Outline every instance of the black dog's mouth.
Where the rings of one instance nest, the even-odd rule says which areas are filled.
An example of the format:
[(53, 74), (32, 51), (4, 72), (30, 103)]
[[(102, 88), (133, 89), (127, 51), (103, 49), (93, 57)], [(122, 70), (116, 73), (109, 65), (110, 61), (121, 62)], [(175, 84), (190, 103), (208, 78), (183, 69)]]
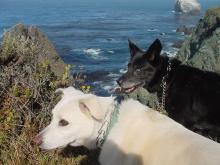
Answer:
[(136, 90), (138, 88), (144, 85), (144, 83), (140, 83), (136, 85), (134, 85), (130, 87), (125, 88), (121, 87), (117, 89), (116, 90), (122, 93), (126, 93), (129, 94)]

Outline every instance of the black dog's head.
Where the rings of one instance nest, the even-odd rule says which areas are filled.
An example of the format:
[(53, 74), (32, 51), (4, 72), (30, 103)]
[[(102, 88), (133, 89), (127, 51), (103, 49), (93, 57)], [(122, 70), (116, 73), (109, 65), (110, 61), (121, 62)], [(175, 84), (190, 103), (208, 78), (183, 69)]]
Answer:
[(139, 87), (147, 85), (152, 81), (156, 73), (157, 69), (157, 67), (159, 64), (160, 53), (162, 49), (162, 46), (160, 40), (156, 39), (146, 52), (144, 51), (139, 48), (134, 43), (129, 40), (129, 44), (130, 52), (131, 56), (130, 61), (128, 64), (128, 68), (127, 72), (123, 75), (117, 81), (121, 88), (123, 92), (130, 93), (132, 92)]

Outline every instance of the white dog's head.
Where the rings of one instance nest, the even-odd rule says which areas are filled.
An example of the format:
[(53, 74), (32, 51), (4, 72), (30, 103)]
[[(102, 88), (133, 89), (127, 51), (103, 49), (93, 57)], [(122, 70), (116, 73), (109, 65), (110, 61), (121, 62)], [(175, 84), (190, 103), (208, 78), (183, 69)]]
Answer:
[(56, 91), (64, 93), (63, 94), (62, 98), (52, 111), (52, 119), (51, 123), (36, 136), (32, 141), (41, 147), (40, 148), (48, 150), (58, 148), (64, 147), (68, 145), (77, 146), (85, 146), (89, 148), (93, 148), (95, 146), (92, 144), (88, 144), (94, 142), (94, 134), (97, 133), (95, 129), (95, 125), (100, 124), (104, 117), (110, 106), (112, 106), (113, 101), (113, 97), (98, 97), (94, 95), (90, 94), (85, 94), (80, 91), (73, 88), (74, 87), (68, 87), (70, 88), (59, 89)]

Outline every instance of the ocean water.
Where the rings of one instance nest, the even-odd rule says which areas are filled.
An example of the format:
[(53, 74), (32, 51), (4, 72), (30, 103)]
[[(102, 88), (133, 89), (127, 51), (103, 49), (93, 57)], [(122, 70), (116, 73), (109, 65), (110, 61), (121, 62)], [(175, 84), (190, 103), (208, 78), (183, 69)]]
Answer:
[(220, 6), (220, 0), (201, 0), (202, 12), (198, 15), (194, 16), (190, 16), (175, 14), (173, 10), (174, 0), (136, 0), (135, 2), (131, 0), (111, 0), (107, 1), (101, 0), (93, 0), (89, 1), (83, 0), (65, 0), (61, 1), (55, 0), (35, 0), (0, 0), (0, 36), (2, 36), (5, 30), (18, 23), (21, 22), (27, 25), (33, 25), (39, 27), (49, 38), (55, 46), (58, 52), (65, 62), (73, 65), (72, 72), (74, 74), (79, 72), (86, 75), (86, 85), (90, 85), (93, 92), (100, 95), (108, 95), (112, 94), (113, 90), (117, 86), (116, 81), (119, 76), (126, 71), (126, 67), (130, 56), (128, 48), (128, 38), (137, 43), (141, 48), (146, 49), (157, 37), (163, 42), (163, 51), (168, 53), (171, 56), (175, 56), (177, 49), (172, 48), (172, 43), (186, 37), (180, 33), (176, 33), (176, 28), (182, 25), (194, 26), (202, 16), (205, 10), (214, 6)]

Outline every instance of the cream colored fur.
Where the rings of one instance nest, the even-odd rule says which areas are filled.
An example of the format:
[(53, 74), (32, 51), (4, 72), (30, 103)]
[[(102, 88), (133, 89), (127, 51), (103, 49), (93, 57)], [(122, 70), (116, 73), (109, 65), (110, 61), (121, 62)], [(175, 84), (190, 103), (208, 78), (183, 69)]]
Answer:
[[(117, 123), (110, 132), (102, 148), (99, 160), (102, 165), (220, 165), (220, 144), (192, 132), (166, 116), (159, 113), (136, 101), (130, 99), (121, 103), (119, 110), (118, 122)], [(113, 110), (114, 98), (110, 97), (99, 97), (89, 94), (84, 94), (71, 87), (61, 90), (64, 94), (62, 100), (57, 104), (53, 110), (53, 118), (49, 126), (47, 127), (40, 133), (43, 138), (43, 143), (41, 144), (41, 148), (46, 149), (51, 149), (65, 146), (69, 144), (74, 146), (83, 145), (89, 148), (95, 148), (95, 140), (98, 135), (98, 131), (102, 123), (95, 119), (102, 117), (103, 121), (106, 113)], [(70, 124), (64, 127), (58, 126), (58, 123), (61, 118), (67, 120)], [(86, 106), (82, 107), (78, 105), (82, 101)], [(92, 111), (88, 113), (85, 111)]]
[[(129, 100), (122, 103), (120, 110), (119, 121), (117, 125), (113, 129), (108, 137), (107, 141), (110, 141), (117, 145), (120, 150), (117, 154), (110, 151), (111, 147), (108, 146), (108, 143), (104, 144), (100, 157), (101, 162), (106, 165), (117, 164), (119, 160), (116, 158), (120, 158), (120, 153), (132, 154), (138, 156), (141, 160), (141, 162), (137, 162), (146, 165), (220, 165), (220, 144), (217, 143), (209, 139), (203, 137), (185, 128), (171, 119), (166, 116), (159, 113), (143, 105), (136, 101), (132, 100)], [(138, 161), (134, 159), (127, 162), (124, 160), (120, 162), (123, 165), (133, 165)], [(122, 163), (124, 161), (127, 163)]]

